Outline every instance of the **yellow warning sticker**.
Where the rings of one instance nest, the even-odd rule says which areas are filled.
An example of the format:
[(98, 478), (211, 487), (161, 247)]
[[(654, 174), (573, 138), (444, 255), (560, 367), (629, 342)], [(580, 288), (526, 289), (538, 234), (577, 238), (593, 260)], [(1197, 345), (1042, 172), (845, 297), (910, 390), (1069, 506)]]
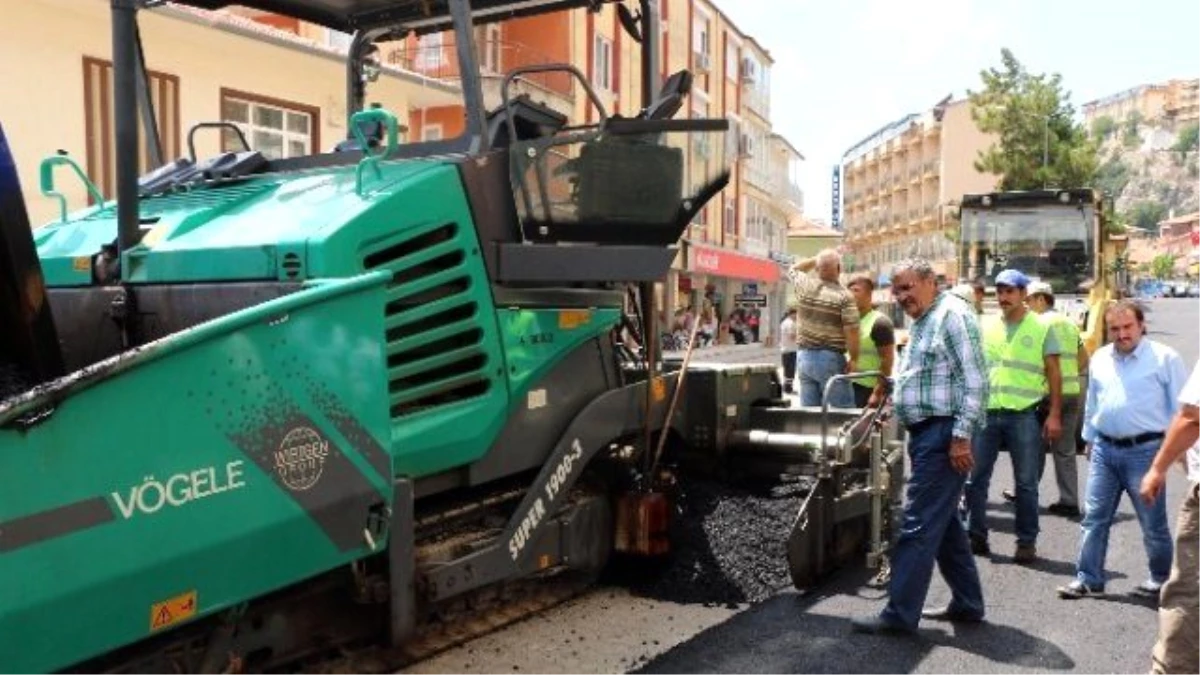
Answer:
[(81, 272), (87, 272), (91, 270), (91, 258), (87, 256), (81, 256), (72, 258), (72, 266), (74, 271)]
[(155, 631), (170, 626), (194, 616), (197, 610), (197, 594), (194, 589), (161, 602), (154, 603), (151, 607), (150, 614), (150, 630)]
[(654, 402), (662, 402), (666, 397), (666, 384), (664, 378), (660, 377), (655, 377), (651, 383), (651, 388), (652, 398)]
[(559, 328), (566, 330), (573, 329), (590, 323), (592, 314), (590, 310), (559, 310)]

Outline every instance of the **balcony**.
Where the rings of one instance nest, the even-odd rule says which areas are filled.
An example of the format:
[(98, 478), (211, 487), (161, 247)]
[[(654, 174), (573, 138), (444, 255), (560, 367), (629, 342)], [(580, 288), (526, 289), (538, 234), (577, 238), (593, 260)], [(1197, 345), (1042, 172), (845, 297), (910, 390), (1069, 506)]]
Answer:
[(937, 170), (939, 162), (936, 158), (925, 162), (923, 166), (923, 171), (924, 175), (929, 176), (935, 173)]
[[(480, 39), (475, 42), (479, 57), (485, 107), (490, 109), (500, 105), (500, 90), (504, 73), (519, 67), (554, 63), (562, 61), (517, 42), (494, 39)], [(397, 46), (385, 52), (384, 63), (412, 72), (433, 80), (458, 86), (460, 75), (456, 45), (452, 40), (445, 39), (441, 43), (425, 44), (415, 41), (393, 43)], [(576, 84), (570, 74), (560, 71), (524, 74), (510, 86), (510, 96), (528, 93), (560, 112), (572, 115)]]
[(766, 92), (760, 91), (757, 84), (752, 84), (744, 83), (743, 94), (743, 101), (745, 106), (765, 120), (769, 119), (770, 111), (770, 103), (769, 96)]

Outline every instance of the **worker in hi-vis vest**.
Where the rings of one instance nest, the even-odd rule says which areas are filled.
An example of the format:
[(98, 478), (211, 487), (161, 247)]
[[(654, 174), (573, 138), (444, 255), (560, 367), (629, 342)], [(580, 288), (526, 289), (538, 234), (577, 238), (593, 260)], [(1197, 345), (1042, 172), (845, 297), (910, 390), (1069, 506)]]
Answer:
[[(872, 297), (875, 286), (870, 276), (865, 274), (858, 274), (849, 279), (848, 288), (855, 301), (860, 316), (859, 329), (859, 357), (857, 363), (857, 372), (881, 371), (885, 376), (891, 377), (895, 354), (895, 328), (890, 318), (873, 308)], [(865, 376), (852, 380), (856, 408), (862, 408), (876, 403), (885, 391), (879, 376)]]
[[(1037, 559), (1036, 542), (1038, 531), (1038, 483), (1044, 459), (1043, 440), (1054, 442), (1062, 435), (1060, 348), (1056, 332), (1038, 315), (1028, 309), (1025, 303), (1029, 278), (1018, 270), (1006, 269), (996, 276), (995, 285), (1001, 316), (985, 315), (981, 323), (984, 350), (989, 369), (989, 391), (986, 428), (973, 439), (972, 449), (975, 465), (966, 485), (967, 525), (973, 551), (980, 555), (988, 555), (986, 508), (992, 470), (1001, 446), (1009, 451), (1016, 483), (1016, 549), (1013, 561), (1029, 564)], [(1039, 424), (1038, 407), (1048, 398), (1048, 411), (1044, 424)]]
[[(1054, 463), (1059, 499), (1047, 508), (1050, 513), (1072, 518), (1081, 516), (1078, 488), (1076, 437), (1081, 426), (1083, 403), (1082, 393), (1087, 390), (1083, 380), (1087, 371), (1088, 353), (1083, 343), (1078, 325), (1069, 317), (1056, 310), (1053, 288), (1046, 282), (1032, 282), (1027, 289), (1027, 306), (1049, 323), (1051, 330), (1055, 331), (1061, 351), (1059, 356), (1062, 384), (1062, 435), (1054, 443), (1046, 442), (1045, 447)], [(1010, 498), (1006, 491), (1005, 498)]]

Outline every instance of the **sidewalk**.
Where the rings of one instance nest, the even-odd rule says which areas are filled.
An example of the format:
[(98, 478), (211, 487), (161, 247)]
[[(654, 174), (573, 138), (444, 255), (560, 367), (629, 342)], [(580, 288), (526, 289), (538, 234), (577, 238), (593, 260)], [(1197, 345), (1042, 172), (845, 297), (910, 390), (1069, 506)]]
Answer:
[[(739, 345), (734, 344), (726, 345), (719, 345), (697, 348), (693, 352), (692, 361), (711, 361), (716, 360), (735, 363), (741, 361), (763, 362), (773, 359), (777, 362), (780, 358), (778, 347), (764, 346), (762, 342)], [(682, 360), (686, 352), (682, 350), (663, 351), (663, 360)]]

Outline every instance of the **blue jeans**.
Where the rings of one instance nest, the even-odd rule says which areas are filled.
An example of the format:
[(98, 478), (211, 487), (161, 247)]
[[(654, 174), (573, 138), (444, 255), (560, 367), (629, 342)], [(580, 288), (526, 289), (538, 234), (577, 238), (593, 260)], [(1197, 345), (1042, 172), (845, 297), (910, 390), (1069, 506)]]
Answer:
[(1173, 545), (1166, 514), (1166, 496), (1164, 490), (1152, 506), (1146, 506), (1139, 496), (1140, 483), (1151, 464), (1161, 441), (1155, 440), (1130, 448), (1109, 447), (1101, 440), (1093, 444), (1086, 487), (1086, 512), (1081, 525), (1083, 534), (1078, 562), (1077, 578), (1088, 586), (1100, 587), (1105, 584), (1104, 567), (1110, 528), (1123, 491), (1130, 496), (1143, 534), (1143, 542), (1149, 562), (1151, 580), (1160, 583), (1165, 582), (1170, 575), (1173, 553)]
[[(797, 372), (799, 382), (800, 402), (802, 406), (821, 406), (825, 385), (831, 377), (845, 373), (847, 362), (844, 354), (831, 350), (802, 348), (797, 351)], [(854, 408), (854, 400), (849, 380), (844, 380), (835, 384), (830, 393), (829, 406), (837, 408)]]
[(906, 487), (906, 503), (901, 527), (891, 560), (892, 572), (888, 603), (880, 617), (887, 623), (913, 629), (917, 627), (930, 584), (935, 561), (952, 592), (951, 610), (979, 617), (984, 616), (984, 604), (979, 576), (966, 534), (957, 518), (957, 506), (966, 477), (953, 469), (949, 460), (949, 449), (952, 438), (953, 418), (934, 418), (911, 427), (908, 449), (912, 470)]
[(1040, 428), (1033, 408), (1025, 411), (988, 410), (986, 428), (973, 439), (972, 452), (975, 465), (966, 486), (967, 527), (972, 539), (986, 541), (988, 534), (986, 519), (987, 498), (994, 466), (1002, 445), (1009, 451), (1016, 483), (1016, 514), (1015, 529), (1017, 545), (1034, 545), (1039, 532), (1038, 509), (1039, 504), (1038, 485), (1044, 458)]

